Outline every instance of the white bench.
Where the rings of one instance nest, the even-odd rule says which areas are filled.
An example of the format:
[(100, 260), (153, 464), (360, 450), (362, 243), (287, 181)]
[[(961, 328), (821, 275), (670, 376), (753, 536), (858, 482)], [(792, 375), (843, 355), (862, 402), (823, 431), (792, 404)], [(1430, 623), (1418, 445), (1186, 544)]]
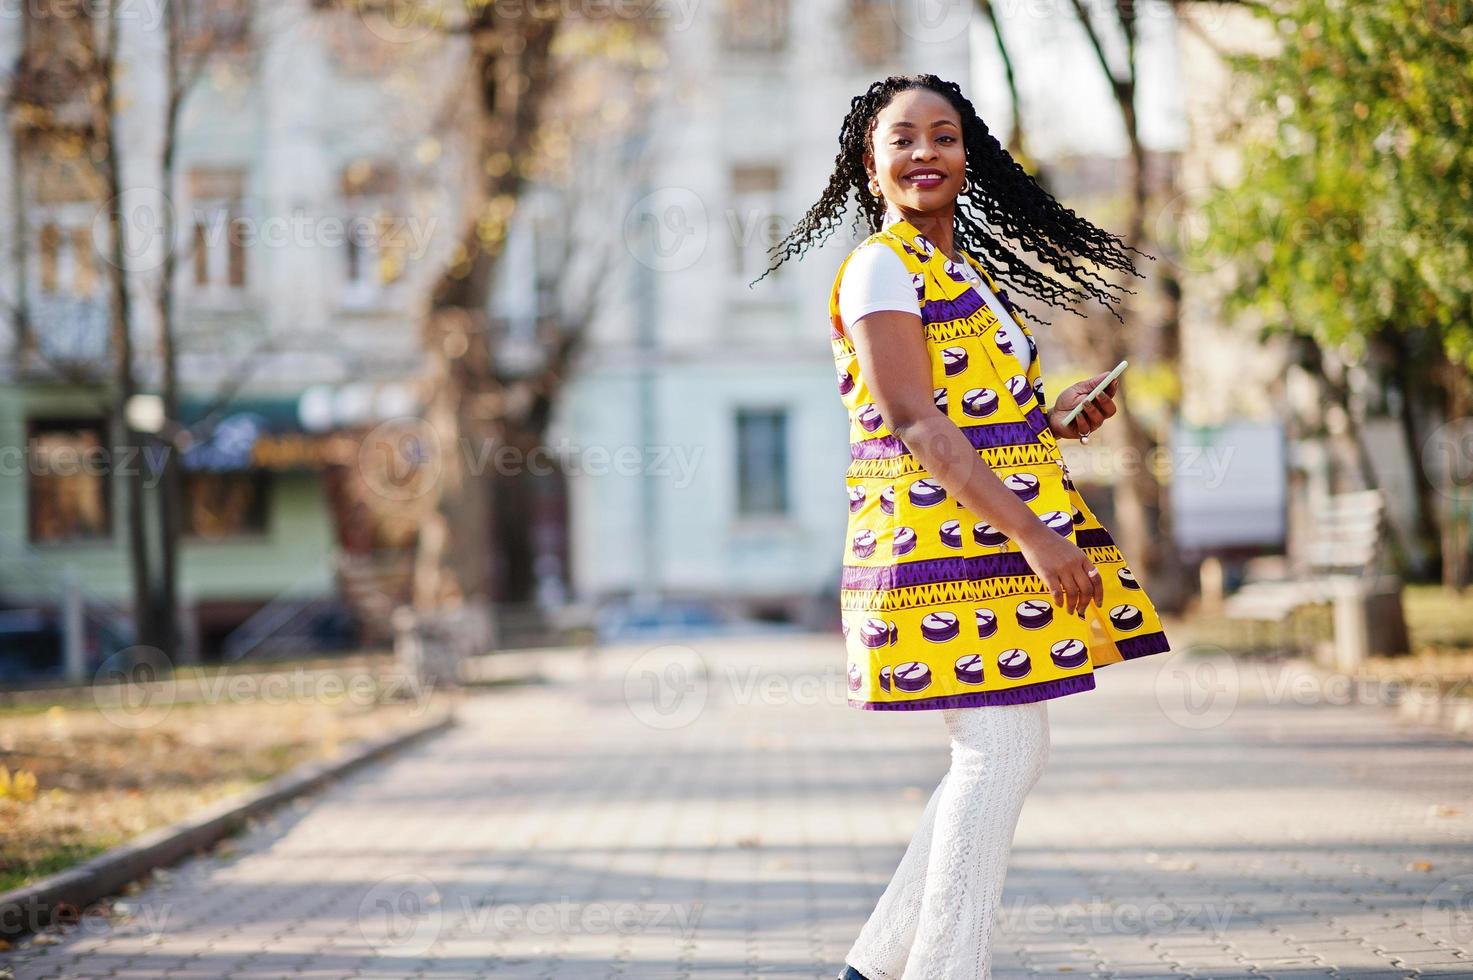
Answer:
[[(1282, 627), (1301, 607), (1329, 603), (1332, 609), (1333, 643), (1329, 658), (1336, 669), (1351, 670), (1373, 652), (1394, 656), (1410, 649), (1400, 599), (1402, 585), (1398, 576), (1380, 572), (1385, 534), (1385, 502), (1380, 490), (1369, 490), (1330, 495), (1318, 510), (1313, 530), (1301, 557), (1295, 562), (1280, 558), (1278, 574), (1251, 573), (1244, 585), (1226, 599), (1223, 610), (1228, 619), (1277, 623)], [(1301, 646), (1295, 636), (1292, 645)]]

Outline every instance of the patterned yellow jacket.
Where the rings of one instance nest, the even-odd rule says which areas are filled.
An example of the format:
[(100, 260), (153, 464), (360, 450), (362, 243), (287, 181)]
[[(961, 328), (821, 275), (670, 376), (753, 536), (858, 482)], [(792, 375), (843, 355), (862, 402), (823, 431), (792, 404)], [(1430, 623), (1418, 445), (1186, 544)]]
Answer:
[[(1076, 543), (1101, 572), (1105, 602), (1077, 618), (1053, 604), (1050, 591), (1029, 566), (1015, 543), (955, 500), (888, 428), (874, 403), (839, 313), (838, 290), (848, 258), (841, 265), (830, 296), (831, 340), (841, 396), (849, 414), (851, 461), (846, 473), (849, 508), (840, 591), (842, 621), (848, 660), (848, 704), (860, 709), (911, 710), (1028, 702), (1091, 690), (1094, 668), (1170, 650), (1155, 608), (1114, 542), (1075, 488), (1048, 422), (1037, 345), (1025, 321), (1007, 304), (1033, 355), (1025, 371), (992, 311), (965, 274), (903, 219), (865, 240), (891, 246), (909, 271), (920, 303), (937, 407), (956, 423), (997, 476), (1052, 529)], [(996, 284), (973, 255), (963, 254), (995, 292)]]

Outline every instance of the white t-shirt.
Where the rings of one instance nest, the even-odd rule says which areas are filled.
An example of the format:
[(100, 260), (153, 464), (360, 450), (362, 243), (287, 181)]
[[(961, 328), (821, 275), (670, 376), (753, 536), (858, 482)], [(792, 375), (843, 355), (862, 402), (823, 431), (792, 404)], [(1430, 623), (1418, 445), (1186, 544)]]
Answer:
[[(840, 316), (846, 328), (864, 316), (882, 309), (921, 314), (915, 286), (903, 262), (893, 249), (880, 241), (858, 248), (845, 267), (839, 290)], [(970, 263), (962, 263), (962, 270), (998, 318), (1001, 327), (1012, 344), (1013, 351), (1026, 371), (1031, 360), (1031, 352), (1021, 328)]]

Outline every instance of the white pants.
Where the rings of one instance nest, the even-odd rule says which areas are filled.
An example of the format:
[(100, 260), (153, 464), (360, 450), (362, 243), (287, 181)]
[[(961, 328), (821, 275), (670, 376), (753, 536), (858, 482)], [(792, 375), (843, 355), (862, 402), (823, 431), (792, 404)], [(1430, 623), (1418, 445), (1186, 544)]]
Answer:
[(951, 766), (929, 799), (916, 831), (892, 879), (845, 960), (870, 980), (987, 980), (990, 976), (992, 941), (1015, 829), (1025, 797), (1040, 778), (1050, 750), (1047, 700), (1025, 703), (940, 710), (951, 737)]

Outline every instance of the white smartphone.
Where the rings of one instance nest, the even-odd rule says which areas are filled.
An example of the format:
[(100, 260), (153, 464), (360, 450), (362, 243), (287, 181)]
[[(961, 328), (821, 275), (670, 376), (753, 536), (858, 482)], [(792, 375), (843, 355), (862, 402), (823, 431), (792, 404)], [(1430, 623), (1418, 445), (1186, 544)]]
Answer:
[(1088, 395), (1065, 416), (1062, 425), (1066, 427), (1071, 424), (1084, 407), (1092, 401), (1116, 378), (1127, 368), (1128, 361), (1123, 359), (1090, 391)]

